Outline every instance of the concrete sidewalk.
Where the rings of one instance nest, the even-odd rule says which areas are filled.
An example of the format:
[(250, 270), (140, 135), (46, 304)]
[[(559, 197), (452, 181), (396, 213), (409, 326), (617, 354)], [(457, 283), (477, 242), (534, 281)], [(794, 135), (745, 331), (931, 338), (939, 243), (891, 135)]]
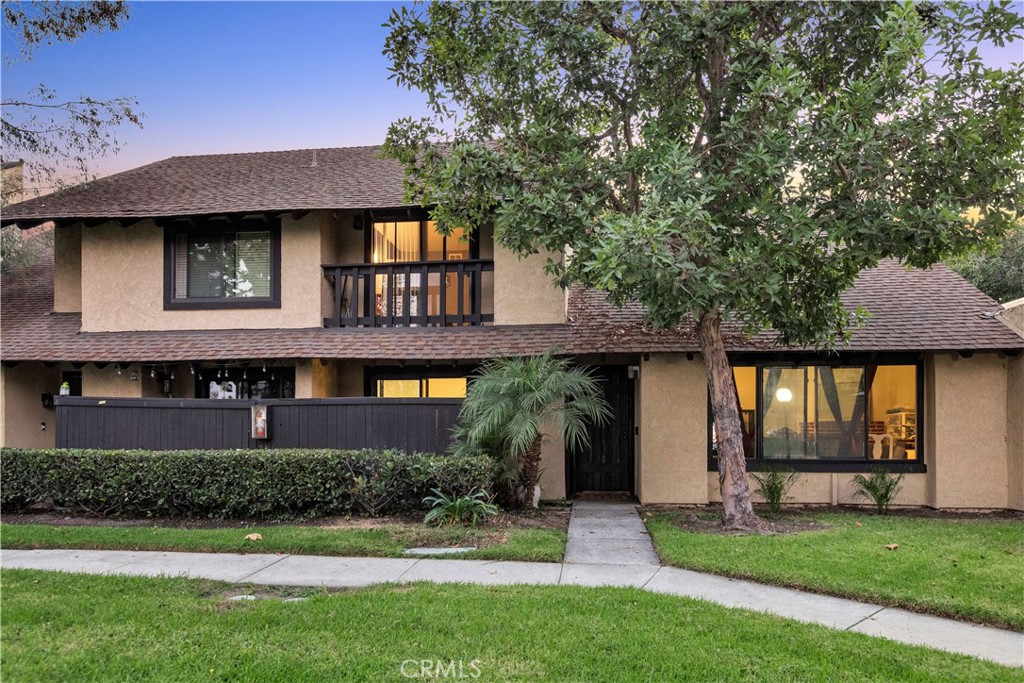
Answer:
[(352, 558), (282, 555), (66, 550), (0, 550), (0, 566), (93, 574), (144, 576), (180, 576), (265, 585), (360, 587), (385, 583), (429, 582), (492, 585), (526, 584), (635, 587), (655, 592), (703, 600), (728, 607), (747, 609), (829, 627), (964, 654), (1015, 667), (1024, 667), (1024, 634), (870, 604), (669, 567), (660, 566), (647, 532), (634, 507), (626, 503), (588, 502), (574, 507), (565, 559), (563, 564), (446, 559), (384, 558)]
[(707, 601), (728, 607), (748, 609), (830, 627), (977, 657), (1010, 666), (1024, 666), (1024, 634), (948, 620), (880, 606), (656, 565), (573, 564), (431, 559), (351, 558), (281, 555), (74, 550), (4, 550), (0, 552), (0, 564), (5, 568), (23, 568), (77, 573), (140, 576), (179, 576), (264, 585), (359, 587), (385, 583), (429, 582), (492, 585), (534, 584), (539, 585), (625, 586)]

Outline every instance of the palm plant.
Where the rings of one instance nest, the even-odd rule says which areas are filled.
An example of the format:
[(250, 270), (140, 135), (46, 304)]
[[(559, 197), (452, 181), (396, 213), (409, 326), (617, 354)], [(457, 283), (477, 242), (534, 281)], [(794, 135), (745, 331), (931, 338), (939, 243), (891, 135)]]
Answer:
[(543, 426), (550, 426), (573, 450), (589, 446), (588, 424), (604, 424), (612, 417), (610, 406), (603, 398), (599, 380), (586, 367), (573, 367), (568, 360), (555, 358), (549, 353), (542, 356), (526, 358), (497, 358), (486, 361), (468, 388), (455, 431), (453, 451), (484, 451), (497, 458), (500, 464), (499, 481), (511, 502), (523, 504), (539, 480)]

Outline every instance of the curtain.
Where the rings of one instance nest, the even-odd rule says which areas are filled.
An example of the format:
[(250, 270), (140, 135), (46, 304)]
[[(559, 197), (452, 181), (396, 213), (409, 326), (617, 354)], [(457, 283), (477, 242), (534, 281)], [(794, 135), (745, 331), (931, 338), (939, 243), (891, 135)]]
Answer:
[[(862, 391), (858, 393), (851, 416), (851, 425), (858, 425), (864, 418), (866, 410), (867, 400), (871, 390), (878, 368), (874, 365), (869, 365), (865, 367), (865, 373), (862, 387)], [(855, 429), (850, 429), (847, 436), (850, 450), (850, 452), (855, 454), (857, 449), (857, 441), (864, 435), (855, 433)], [(862, 445), (861, 450), (867, 447)]]
[(783, 368), (779, 367), (772, 367), (767, 369), (768, 371), (765, 377), (763, 391), (763, 402), (762, 415), (767, 413), (775, 397), (776, 390), (782, 375)]

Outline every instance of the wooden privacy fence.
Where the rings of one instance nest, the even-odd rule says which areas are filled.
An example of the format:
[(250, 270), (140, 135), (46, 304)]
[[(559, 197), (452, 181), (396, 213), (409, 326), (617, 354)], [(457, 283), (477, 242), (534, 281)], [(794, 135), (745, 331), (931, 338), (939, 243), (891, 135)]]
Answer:
[[(56, 417), (56, 447), (61, 448), (127, 449), (151, 450), (280, 448), (385, 449), (445, 453), (462, 403), (460, 399), (394, 399), (360, 398), (242, 400), (100, 398), (96, 397), (55, 397)], [(251, 438), (251, 407), (257, 404), (268, 406), (269, 440)]]

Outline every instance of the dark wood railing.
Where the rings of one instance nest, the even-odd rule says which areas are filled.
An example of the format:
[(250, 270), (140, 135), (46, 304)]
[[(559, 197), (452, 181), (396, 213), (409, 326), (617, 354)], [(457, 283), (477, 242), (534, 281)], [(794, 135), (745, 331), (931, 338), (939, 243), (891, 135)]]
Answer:
[(324, 276), (333, 284), (332, 316), (324, 319), (324, 327), (463, 326), (493, 322), (493, 312), (489, 305), (492, 281), (483, 275), (494, 270), (493, 260), (474, 259), (381, 264), (323, 265)]

